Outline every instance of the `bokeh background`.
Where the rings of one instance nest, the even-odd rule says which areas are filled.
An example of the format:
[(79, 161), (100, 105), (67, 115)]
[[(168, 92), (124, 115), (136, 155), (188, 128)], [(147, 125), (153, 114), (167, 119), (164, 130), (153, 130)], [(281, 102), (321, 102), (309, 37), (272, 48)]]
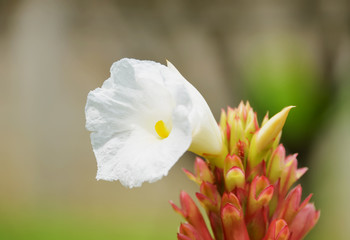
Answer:
[(193, 194), (197, 188), (181, 172), (182, 167), (192, 169), (193, 155), (187, 153), (162, 181), (131, 190), (123, 188), (118, 182), (95, 181), (96, 165), (85, 124), (84, 109), (87, 93), (99, 86), (108, 78), (110, 65), (119, 58), (128, 57), (164, 62), (168, 58), (204, 96), (218, 120), (221, 108), (237, 106), (240, 100), (249, 100), (261, 119), (267, 110), (272, 115), (287, 105), (295, 105), (284, 129), (283, 141), (289, 153), (299, 152), (300, 166), (309, 166), (309, 172), (303, 177), (304, 193), (314, 192), (313, 200), (321, 211), (320, 221), (306, 239), (348, 239), (350, 235), (350, 167), (350, 2), (346, 0), (275, 1), (271, 0), (248, 1), (164, 0), (99, 0), (0, 0), (0, 215), (0, 240), (29, 239), (88, 239), (175, 239), (181, 218), (173, 212), (167, 200), (177, 201), (181, 188)]

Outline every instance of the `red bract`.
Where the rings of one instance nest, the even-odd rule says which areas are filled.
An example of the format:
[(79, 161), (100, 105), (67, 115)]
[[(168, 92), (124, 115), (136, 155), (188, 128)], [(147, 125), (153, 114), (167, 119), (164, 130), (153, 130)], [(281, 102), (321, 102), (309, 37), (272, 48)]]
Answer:
[(222, 134), (228, 153), (227, 157), (219, 156), (207, 156), (206, 161), (200, 158), (195, 161), (195, 173), (184, 170), (187, 176), (200, 186), (200, 192), (196, 193), (197, 199), (206, 212), (213, 235), (211, 236), (203, 217), (192, 199), (185, 192), (181, 192), (180, 197), (181, 209), (171, 202), (175, 211), (181, 214), (187, 222), (181, 224), (178, 235), (178, 239), (185, 240), (205, 240), (209, 239), (222, 240), (301, 240), (312, 229), (319, 219), (320, 212), (316, 210), (313, 204), (309, 203), (311, 194), (302, 202), (302, 186), (298, 185), (290, 191), (294, 183), (306, 172), (307, 168), (297, 169), (298, 162), (296, 154), (287, 156), (283, 145), (279, 143), (283, 126), (291, 107), (287, 107), (270, 119), (266, 115), (260, 129), (256, 118), (256, 114), (247, 102), (245, 106), (242, 102), (237, 109), (228, 108), (228, 112), (222, 111), (220, 123)]
[[(170, 203), (175, 211), (184, 217), (191, 226), (195, 229), (196, 229), (196, 233), (191, 231), (194, 235), (198, 234), (201, 238), (198, 239), (208, 240), (212, 239), (209, 232), (202, 215), (197, 207), (195, 203), (192, 199), (186, 192), (182, 191), (180, 195), (181, 208), (179, 208), (174, 204), (171, 201)], [(184, 232), (180, 234), (184, 234), (186, 232)]]

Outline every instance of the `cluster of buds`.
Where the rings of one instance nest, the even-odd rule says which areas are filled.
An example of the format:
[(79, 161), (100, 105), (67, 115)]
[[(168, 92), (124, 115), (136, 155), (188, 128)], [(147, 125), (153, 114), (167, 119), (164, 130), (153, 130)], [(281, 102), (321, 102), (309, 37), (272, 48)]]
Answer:
[(184, 170), (188, 178), (200, 186), (200, 191), (195, 194), (201, 206), (205, 209), (209, 221), (208, 225), (194, 201), (186, 192), (181, 192), (180, 197), (181, 208), (170, 202), (174, 210), (187, 221), (181, 225), (177, 236), (179, 240), (294, 240), (303, 239), (308, 232), (312, 229), (319, 219), (320, 212), (316, 210), (313, 204), (309, 202), (311, 194), (302, 201), (302, 189), (300, 184), (289, 190), (301, 176), (306, 172), (307, 168), (297, 168), (297, 154), (287, 156), (283, 145), (279, 144), (281, 132), (291, 107), (287, 107), (269, 119), (267, 114), (259, 128), (255, 111), (248, 104), (241, 103), (237, 109), (228, 108), (227, 112), (222, 111), (220, 124), (225, 150), (221, 156), (204, 156), (206, 161), (198, 157), (194, 165), (194, 173)]

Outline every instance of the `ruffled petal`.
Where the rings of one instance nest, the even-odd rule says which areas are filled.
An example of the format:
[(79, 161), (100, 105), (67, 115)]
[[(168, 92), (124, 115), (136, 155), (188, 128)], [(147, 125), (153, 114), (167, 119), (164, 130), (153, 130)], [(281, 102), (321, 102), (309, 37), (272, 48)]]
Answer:
[[(111, 71), (111, 77), (105, 81), (102, 87), (90, 92), (88, 96), (86, 108), (86, 128), (91, 131), (91, 140), (98, 166), (97, 179), (110, 180), (119, 180), (124, 186), (131, 187), (141, 186), (144, 181), (153, 182), (168, 174), (169, 170), (189, 147), (192, 139), (192, 130), (189, 117), (192, 106), (191, 100), (184, 85), (184, 81), (164, 66), (150, 61), (140, 61), (132, 59), (123, 59), (113, 64)], [(154, 130), (155, 123), (161, 120), (171, 127), (170, 135), (166, 139), (161, 139)]]

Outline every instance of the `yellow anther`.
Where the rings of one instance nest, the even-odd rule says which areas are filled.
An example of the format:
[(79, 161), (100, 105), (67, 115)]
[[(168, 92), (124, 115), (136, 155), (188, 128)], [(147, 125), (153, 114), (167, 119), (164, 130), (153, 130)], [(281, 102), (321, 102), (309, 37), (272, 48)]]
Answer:
[(167, 128), (163, 121), (162, 120), (158, 121), (155, 125), (155, 129), (158, 135), (162, 138), (163, 138), (163, 139), (168, 137), (170, 133), (170, 132)]

